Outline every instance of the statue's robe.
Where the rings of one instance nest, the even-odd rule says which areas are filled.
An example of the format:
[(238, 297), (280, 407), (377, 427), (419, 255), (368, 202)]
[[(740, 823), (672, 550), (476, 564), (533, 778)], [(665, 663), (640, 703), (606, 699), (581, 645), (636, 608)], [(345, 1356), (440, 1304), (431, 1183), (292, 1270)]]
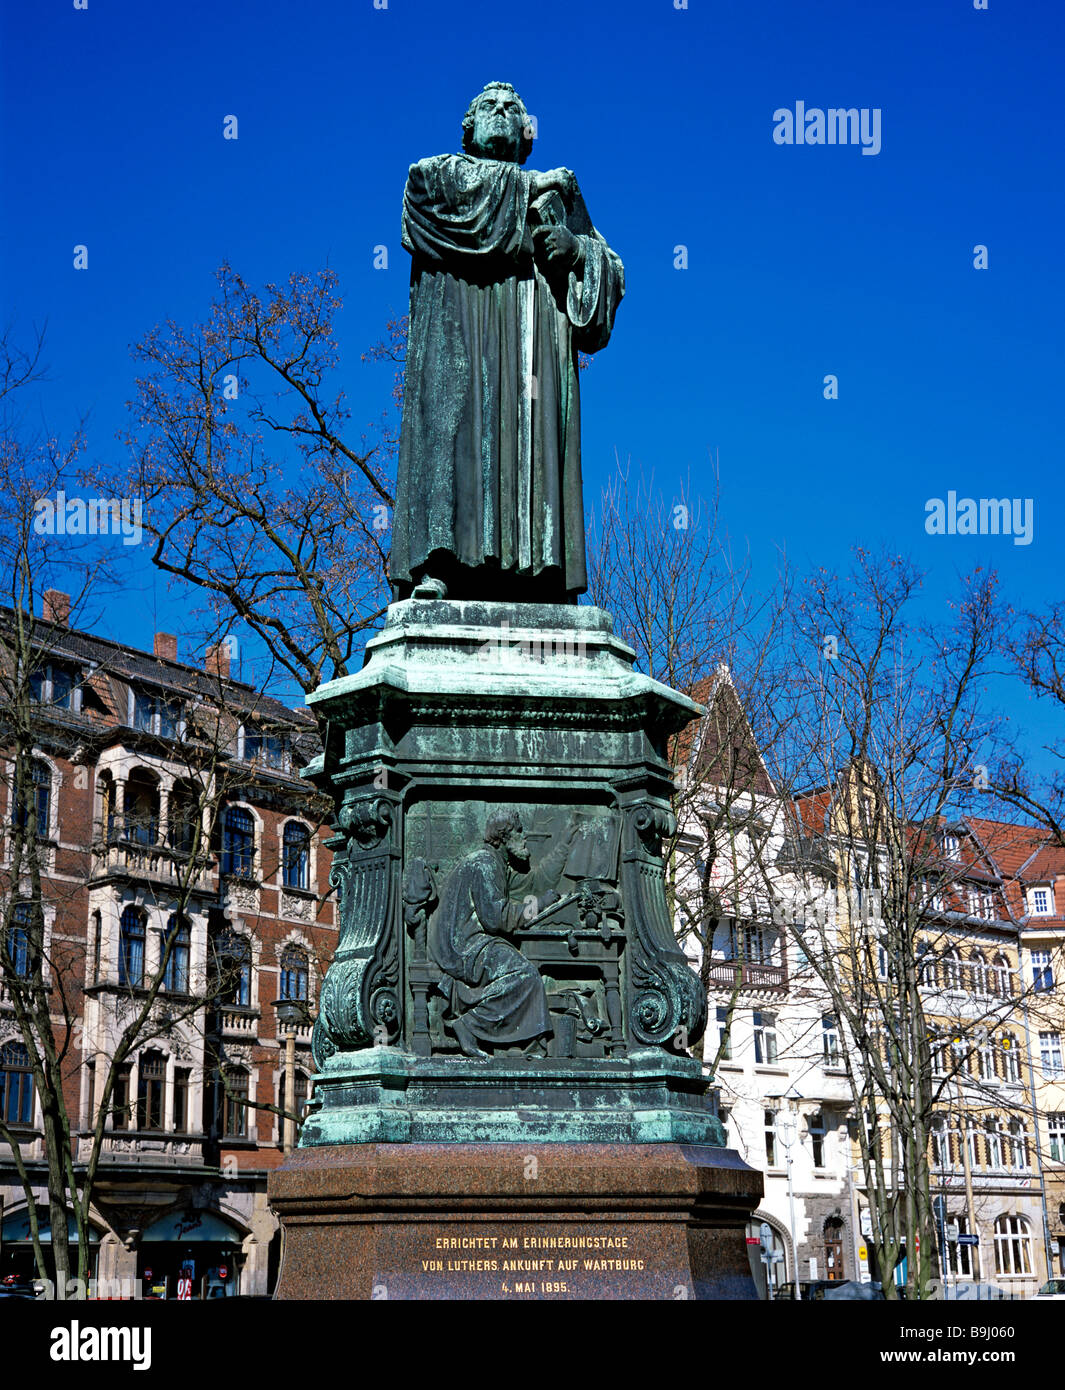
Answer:
[(531, 1040), (551, 1030), (544, 986), (538, 971), (505, 937), (519, 931), (525, 904), (510, 897), (513, 886), (502, 850), (486, 847), (467, 856), (450, 874), (429, 928), (429, 951), (439, 968), (451, 979), (451, 1012), (461, 1016), (476, 1037), (498, 1046)]
[(531, 229), (538, 217), (529, 200), (530, 177), (516, 163), (445, 154), (412, 165), (404, 197), (403, 242), (413, 258), (404, 400), (391, 564), (391, 579), (403, 588), (428, 573), (449, 583), (456, 597), (571, 599), (586, 588), (577, 352), (605, 347), (624, 288), (623, 265), (592, 225), (579, 195), (563, 217), (580, 242), (583, 259), (578, 269), (545, 275), (534, 261)]

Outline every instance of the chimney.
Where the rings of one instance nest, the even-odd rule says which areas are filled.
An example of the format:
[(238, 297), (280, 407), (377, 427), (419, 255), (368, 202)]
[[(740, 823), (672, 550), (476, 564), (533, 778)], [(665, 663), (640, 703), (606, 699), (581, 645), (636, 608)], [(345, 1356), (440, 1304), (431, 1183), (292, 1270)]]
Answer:
[(160, 632), (154, 635), (154, 655), (158, 658), (174, 662), (177, 662), (177, 637), (171, 634)]
[(224, 639), (220, 642), (207, 647), (205, 662), (205, 669), (208, 674), (228, 678), (230, 673), (230, 651), (228, 642)]
[(44, 621), (64, 626), (68, 625), (71, 604), (69, 595), (59, 590), (50, 589), (45, 591), (42, 596), (43, 615)]

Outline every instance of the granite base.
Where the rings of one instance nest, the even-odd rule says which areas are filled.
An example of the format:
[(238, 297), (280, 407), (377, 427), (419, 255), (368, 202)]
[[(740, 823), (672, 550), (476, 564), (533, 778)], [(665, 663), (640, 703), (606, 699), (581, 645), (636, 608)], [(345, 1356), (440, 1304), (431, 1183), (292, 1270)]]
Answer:
[(762, 1196), (762, 1177), (729, 1149), (679, 1144), (368, 1144), (297, 1149), (270, 1178), (269, 1196), (286, 1232), (277, 1296), (281, 1299), (581, 1299), (755, 1299), (747, 1253), (746, 1223)]

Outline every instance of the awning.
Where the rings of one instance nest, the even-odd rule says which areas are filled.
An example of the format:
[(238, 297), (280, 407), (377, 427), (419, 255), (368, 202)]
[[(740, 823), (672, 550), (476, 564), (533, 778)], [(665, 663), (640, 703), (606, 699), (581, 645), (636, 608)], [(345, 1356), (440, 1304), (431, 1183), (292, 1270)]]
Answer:
[[(24, 1208), (4, 1219), (0, 1236), (4, 1244), (31, 1243), (30, 1225), (28, 1209)], [(46, 1213), (40, 1213), (38, 1217), (40, 1240), (46, 1244), (51, 1244), (51, 1227)], [(75, 1219), (69, 1212), (67, 1218), (68, 1242), (77, 1243), (77, 1229)], [(97, 1230), (89, 1223), (89, 1243), (99, 1243), (100, 1236)]]
[(202, 1242), (225, 1243), (238, 1246), (242, 1243), (243, 1235), (213, 1211), (193, 1210), (172, 1212), (160, 1218), (143, 1232), (139, 1243), (154, 1242)]

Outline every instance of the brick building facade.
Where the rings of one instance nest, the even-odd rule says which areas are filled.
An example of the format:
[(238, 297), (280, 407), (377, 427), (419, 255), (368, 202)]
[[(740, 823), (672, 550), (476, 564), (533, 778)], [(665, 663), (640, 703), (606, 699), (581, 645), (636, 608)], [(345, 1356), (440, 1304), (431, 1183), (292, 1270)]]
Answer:
[[(267, 1173), (282, 1161), (283, 1123), (269, 1106), (285, 1106), (285, 1030), (274, 1013), (278, 999), (305, 1001), (307, 1020), (295, 1026), (295, 1110), (306, 1101), (311, 1069), (310, 1018), (335, 940), (324, 805), (298, 772), (317, 749), (314, 721), (230, 676), (227, 646), (214, 648), (201, 669), (178, 661), (176, 638), (159, 633), (152, 654), (69, 627), (66, 596), (50, 591), (34, 635), (32, 806), (16, 806), (9, 757), (0, 791), (5, 832), (2, 891), (9, 900), (8, 969), (0, 987), (0, 1114), (15, 1137), (33, 1181), (42, 1226), (48, 1228), (41, 1110), (11, 995), (28, 963), (19, 914), (31, 911), (29, 880), (13, 881), (10, 840), (15, 821), (32, 815), (41, 868), (45, 971), (57, 1029), (70, 1035), (63, 1091), (76, 1130), (75, 1171), (83, 1171), (118, 1035), (157, 977), (161, 982), (143, 1037), (115, 1074), (91, 1208), (94, 1278), (141, 1281), (173, 1297), (181, 1276), (194, 1296), (266, 1295), (276, 1278), (280, 1236), (266, 1199)], [(1, 1272), (33, 1270), (27, 1204), (9, 1145), (0, 1140)]]

